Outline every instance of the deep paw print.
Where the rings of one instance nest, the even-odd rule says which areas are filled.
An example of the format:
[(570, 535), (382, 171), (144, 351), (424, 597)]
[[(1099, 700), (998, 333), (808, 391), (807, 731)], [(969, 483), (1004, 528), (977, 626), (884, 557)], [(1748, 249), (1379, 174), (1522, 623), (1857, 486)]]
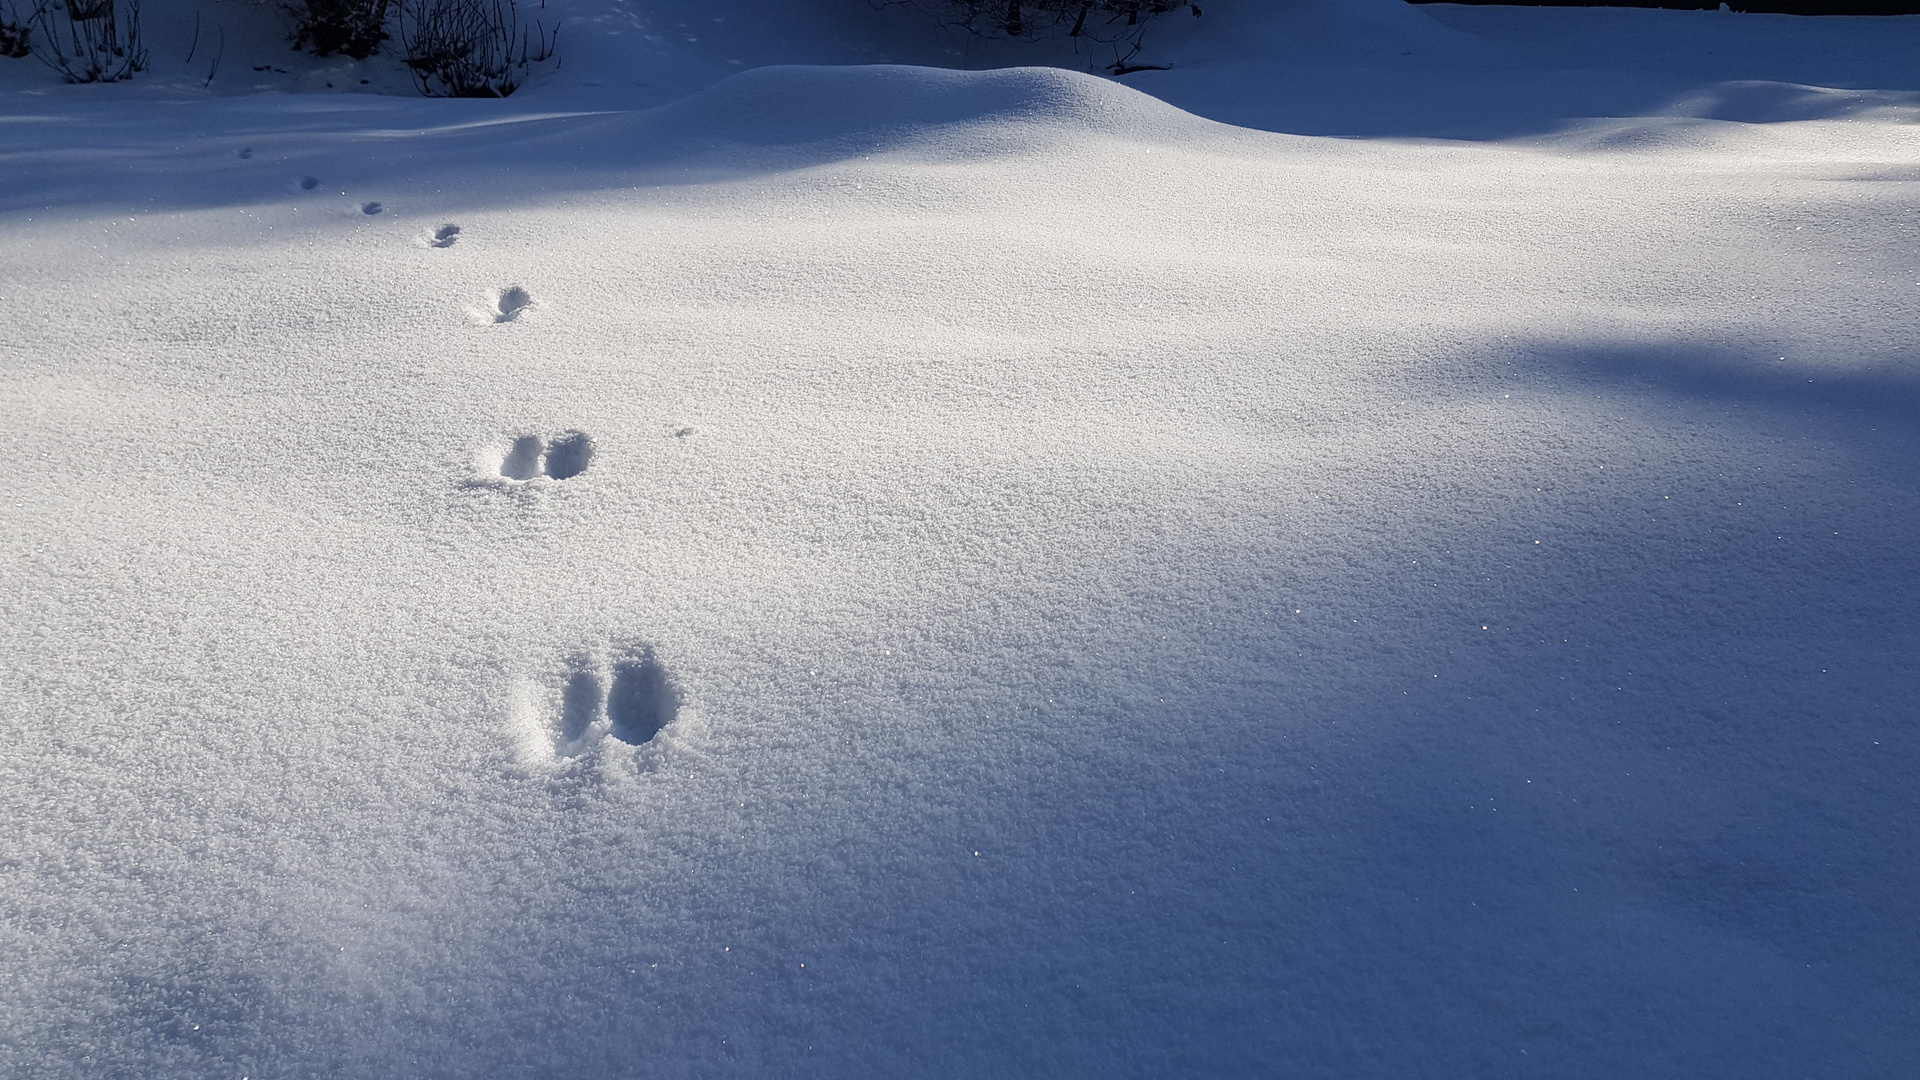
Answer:
[(586, 471), (594, 454), (595, 443), (586, 433), (577, 430), (565, 432), (549, 440), (533, 435), (519, 435), (499, 459), (498, 475), (505, 480), (529, 481), (542, 477), (558, 480), (568, 480)]
[(534, 303), (533, 295), (524, 287), (516, 284), (505, 287), (485, 295), (482, 305), (467, 308), (470, 319), (477, 325), (496, 325), (516, 322)]
[(677, 719), (680, 708), (679, 691), (651, 647), (642, 644), (619, 647), (605, 663), (583, 653), (569, 659), (567, 676), (560, 690), (559, 709), (548, 734), (558, 757), (576, 757), (608, 738), (633, 746), (645, 746)]
[(451, 248), (458, 240), (462, 231), (459, 225), (449, 223), (438, 226), (426, 241), (427, 245), (433, 248)]
[(532, 297), (526, 289), (517, 285), (502, 289), (497, 296), (492, 314), (495, 324), (513, 321), (525, 310), (532, 305)]

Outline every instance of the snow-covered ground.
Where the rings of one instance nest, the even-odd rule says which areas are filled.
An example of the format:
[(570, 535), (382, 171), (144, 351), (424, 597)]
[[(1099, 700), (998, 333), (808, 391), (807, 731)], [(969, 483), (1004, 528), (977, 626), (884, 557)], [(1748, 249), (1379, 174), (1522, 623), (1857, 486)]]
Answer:
[[(864, 0), (551, 0), (564, 62), (504, 102), (421, 100), (395, 62), (301, 58), (271, 6), (148, 2), (154, 71), (122, 86), (64, 87), (34, 61), (0, 59), (0, 442), (10, 466), (0, 526), (0, 1074), (9, 1077), (1907, 1077), (1920, 1057), (1920, 317), (1920, 18), (1828, 20), (1705, 12), (1407, 6), (1385, 0), (1216, 0), (1155, 30), (1141, 59), (1172, 67), (1104, 80), (1066, 46), (970, 41)], [(227, 53), (205, 84), (212, 27)]]

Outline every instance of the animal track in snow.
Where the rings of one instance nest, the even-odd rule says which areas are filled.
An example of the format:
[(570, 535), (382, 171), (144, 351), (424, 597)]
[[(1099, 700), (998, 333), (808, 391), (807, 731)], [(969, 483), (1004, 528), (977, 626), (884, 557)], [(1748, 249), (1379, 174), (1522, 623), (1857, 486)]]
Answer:
[(605, 693), (600, 679), (593, 669), (591, 659), (581, 654), (569, 660), (569, 674), (561, 693), (561, 706), (558, 733), (561, 744), (574, 744), (582, 740), (604, 712)]
[(534, 435), (518, 435), (498, 460), (498, 475), (507, 480), (526, 481), (544, 476), (556, 480), (570, 479), (586, 471), (594, 454), (595, 442), (584, 431), (566, 431), (548, 441)]
[(543, 473), (542, 462), (544, 447), (542, 440), (537, 436), (528, 435), (517, 438), (501, 462), (500, 473), (505, 478), (517, 480), (528, 480)]
[(380, 202), (374, 201), (370, 201), (362, 204), (361, 209), (364, 214), (370, 216), (377, 215), (383, 212), (384, 208)]
[(450, 223), (439, 226), (433, 233), (428, 245), (435, 248), (447, 248), (453, 246), (457, 241), (461, 232), (460, 226)]
[(633, 745), (642, 745), (650, 741), (677, 716), (679, 705), (677, 689), (651, 649), (642, 646), (628, 649), (613, 663), (612, 678), (606, 701), (606, 711), (613, 737)]
[(547, 443), (545, 469), (547, 475), (556, 480), (566, 480), (578, 475), (586, 470), (592, 457), (594, 445), (590, 437), (582, 432), (570, 431)]
[(532, 301), (531, 295), (523, 287), (516, 285), (505, 288), (499, 293), (496, 303), (496, 308), (493, 319), (494, 323), (503, 323), (515, 320), (522, 311), (531, 305)]
[(545, 746), (558, 758), (577, 758), (609, 738), (635, 746), (645, 746), (680, 716), (679, 690), (650, 645), (630, 644), (617, 648), (603, 661), (581, 652), (566, 661), (566, 674), (559, 688), (557, 713), (552, 708), (552, 696), (544, 708), (530, 701), (517, 706), (523, 737), (530, 740), (529, 752)]
[(318, 187), (320, 182), (317, 177), (306, 175), (299, 178), (298, 184), (301, 190), (308, 191), (314, 190)]

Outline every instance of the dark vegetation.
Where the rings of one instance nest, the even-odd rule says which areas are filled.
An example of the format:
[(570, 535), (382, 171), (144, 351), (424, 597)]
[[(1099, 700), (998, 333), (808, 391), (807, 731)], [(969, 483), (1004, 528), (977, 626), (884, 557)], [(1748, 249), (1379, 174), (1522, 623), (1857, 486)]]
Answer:
[(1068, 36), (1077, 36), (1117, 25), (1132, 28), (1155, 16), (1183, 9), (1199, 14), (1198, 6), (1185, 0), (944, 0), (957, 18), (971, 28), (996, 30), (1015, 36), (1070, 24)]
[(981, 35), (1002, 35), (1019, 38), (1063, 34), (1071, 39), (1112, 47), (1114, 59), (1105, 69), (1116, 76), (1160, 66), (1131, 63), (1144, 47), (1144, 35), (1148, 22), (1155, 17), (1182, 10), (1201, 16), (1201, 6), (1188, 0), (893, 0), (932, 10), (943, 21)]
[(521, 19), (516, 0), (304, 0), (303, 6), (290, 8), (296, 24), (294, 47), (325, 56), (337, 53), (361, 60), (371, 56), (395, 35), (389, 32), (390, 15), (404, 53), (404, 61), (422, 93), (431, 96), (470, 97), (506, 97), (515, 91), (533, 67), (553, 57), (558, 31), (536, 21), (531, 27)]
[[(1871, 16), (1920, 14), (1920, 0), (1725, 0), (1725, 6), (1736, 12), (1777, 13), (1813, 16)], [(1715, 10), (1722, 6), (1721, 0), (1407, 0), (1411, 3), (1442, 2), (1472, 4), (1498, 3), (1519, 6), (1601, 6), (1655, 8), (1687, 10)]]
[(408, 66), (423, 95), (457, 97), (506, 97), (516, 90), (533, 67), (553, 57), (559, 27), (548, 30), (539, 21), (530, 26), (521, 19), (515, 0), (401, 0), (399, 15), (400, 37)]
[(29, 25), (19, 19), (17, 12), (9, 2), (5, 9), (0, 11), (0, 56), (15, 58), (23, 58), (31, 54), (31, 31)]
[(292, 9), (297, 25), (295, 49), (310, 48), (319, 57), (338, 53), (362, 60), (376, 52), (389, 35), (386, 29), (390, 0), (305, 0), (304, 8)]
[[(146, 68), (148, 55), (141, 38), (139, 0), (39, 0), (19, 36), (27, 38), (27, 48), (71, 83), (111, 82), (126, 79)], [(10, 30), (9, 43), (17, 48)]]

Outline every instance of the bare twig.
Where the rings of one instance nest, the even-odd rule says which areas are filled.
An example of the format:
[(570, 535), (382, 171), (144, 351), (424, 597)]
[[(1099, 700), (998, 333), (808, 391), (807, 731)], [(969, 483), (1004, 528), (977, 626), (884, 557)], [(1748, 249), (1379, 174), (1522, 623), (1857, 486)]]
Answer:
[(39, 0), (30, 23), (37, 30), (35, 55), (62, 74), (68, 83), (106, 82), (127, 79), (146, 69), (148, 55), (141, 38), (139, 0)]
[(530, 30), (520, 18), (515, 0), (400, 0), (400, 32), (407, 63), (421, 92), (429, 96), (474, 97), (506, 97), (516, 90), (532, 67), (553, 57), (557, 43), (558, 25), (550, 33), (539, 20)]
[(31, 17), (25, 22), (20, 20), (11, 0), (7, 0), (4, 12), (0, 12), (0, 55), (12, 58), (23, 58), (31, 54)]
[(219, 26), (219, 43), (217, 52), (210, 66), (209, 73), (203, 85), (203, 89), (209, 87), (214, 79), (224, 57), (224, 23)]

